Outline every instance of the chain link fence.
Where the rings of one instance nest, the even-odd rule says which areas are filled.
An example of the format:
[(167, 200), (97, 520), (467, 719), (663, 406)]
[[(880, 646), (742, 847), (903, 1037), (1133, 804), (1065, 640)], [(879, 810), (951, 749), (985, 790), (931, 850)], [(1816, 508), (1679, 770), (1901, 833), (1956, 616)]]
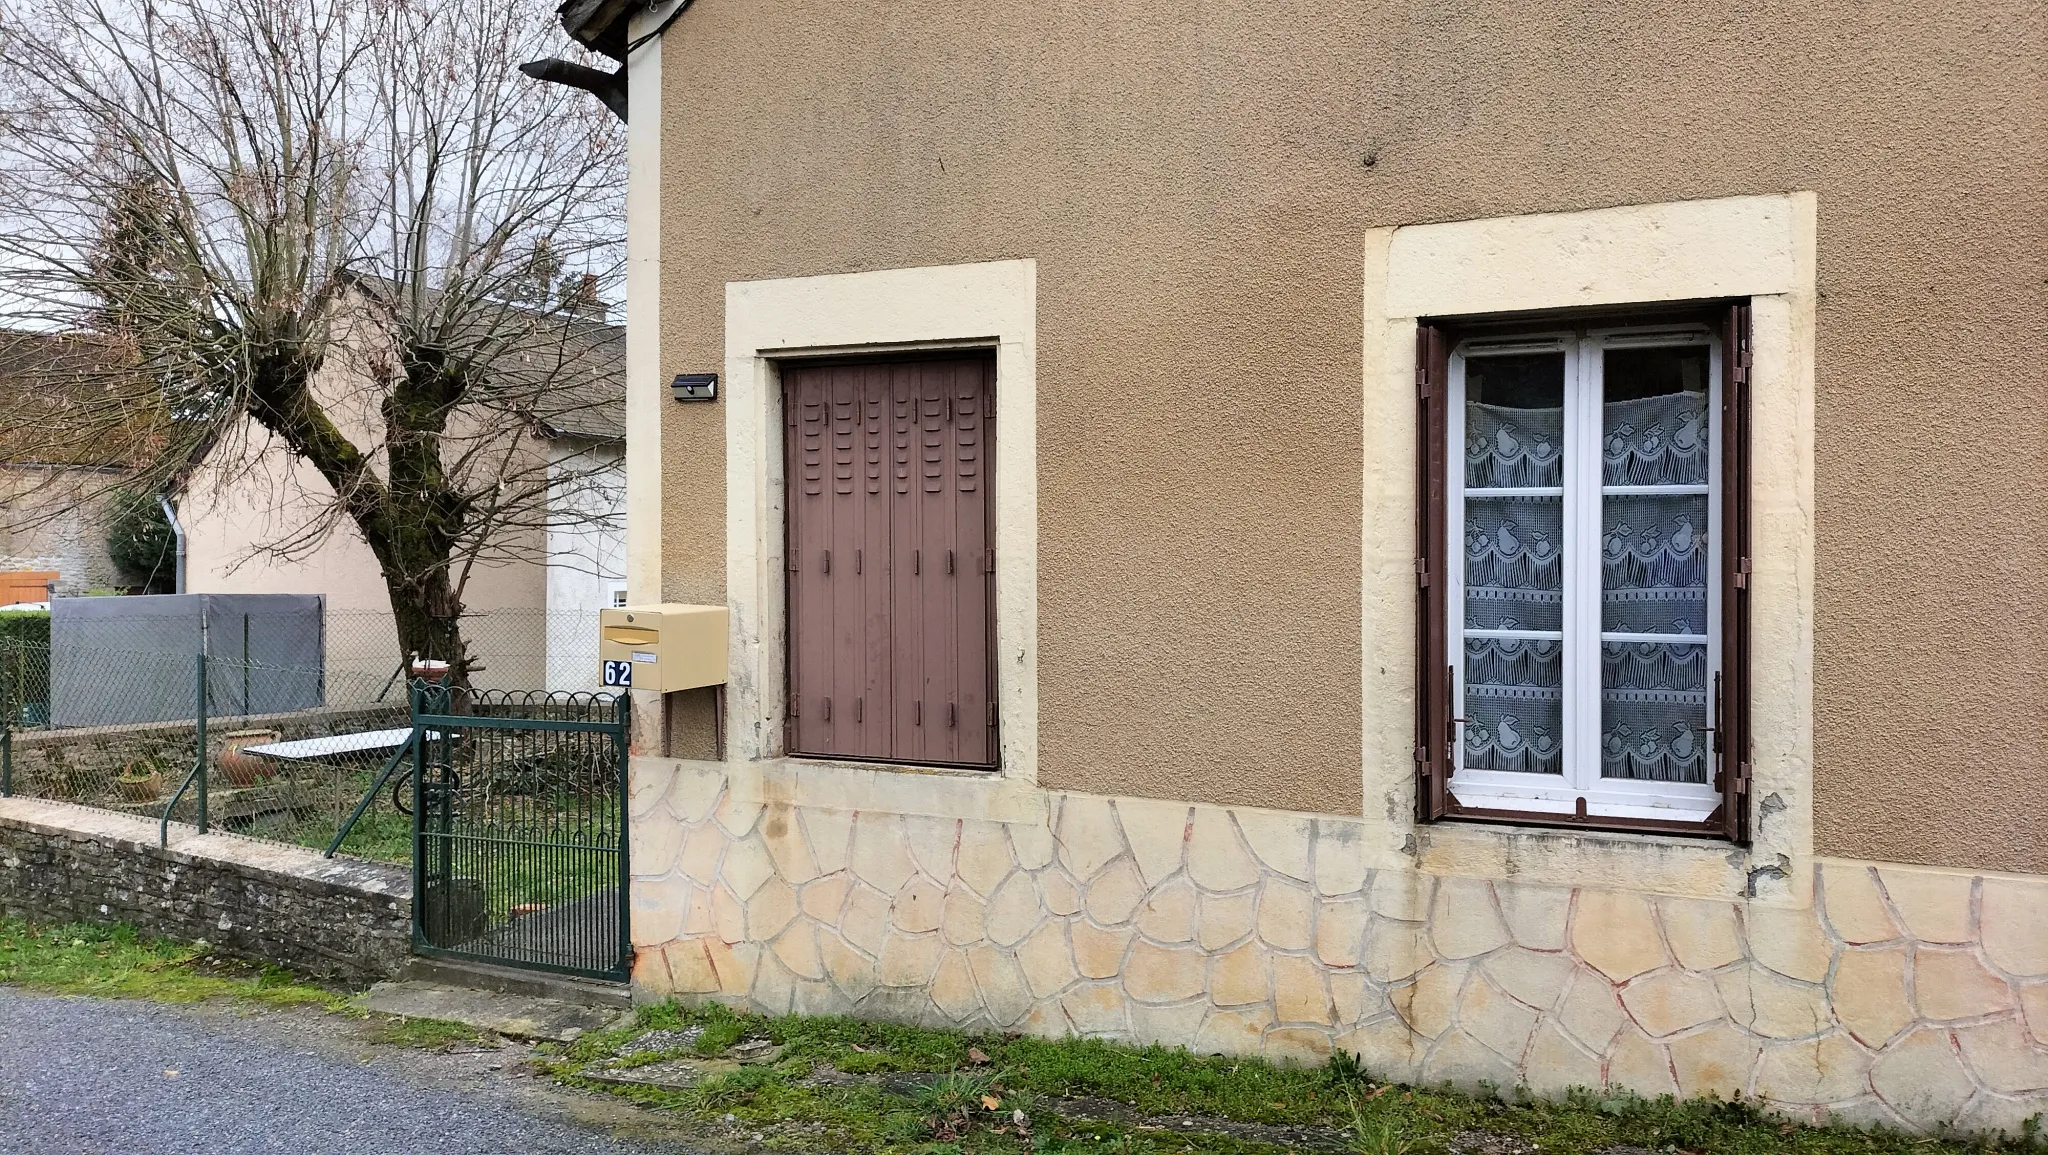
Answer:
[[(258, 615), (232, 615), (179, 644), (119, 645), (114, 631), (70, 643), (0, 633), (0, 793), (66, 801), (173, 823), (205, 824), (208, 828), (324, 849), (409, 739), (409, 655), (401, 655), (389, 615), (326, 613), (317, 630), (276, 641), (281, 626)], [(463, 634), (478, 689), (596, 689), (596, 614), (556, 615), (522, 611), (465, 616)], [(364, 809), (340, 850), (358, 856), (402, 863), (410, 858), (409, 775), (402, 765)]]

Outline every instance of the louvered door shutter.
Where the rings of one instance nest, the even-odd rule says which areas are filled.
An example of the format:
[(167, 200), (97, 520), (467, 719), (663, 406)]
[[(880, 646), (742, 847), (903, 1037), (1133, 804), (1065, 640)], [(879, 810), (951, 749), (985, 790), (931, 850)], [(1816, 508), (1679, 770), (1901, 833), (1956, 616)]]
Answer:
[(1721, 635), (1721, 670), (1717, 678), (1715, 734), (1718, 782), (1724, 796), (1721, 815), (1724, 835), (1745, 845), (1750, 839), (1750, 789), (1752, 757), (1750, 726), (1750, 608), (1752, 587), (1750, 555), (1750, 430), (1751, 342), (1750, 305), (1730, 305), (1724, 323), (1724, 364), (1721, 409)]
[(1449, 460), (1447, 443), (1448, 345), (1444, 332), (1434, 325), (1420, 324), (1417, 333), (1417, 610), (1417, 693), (1416, 744), (1418, 819), (1427, 822), (1444, 817), (1449, 807), (1448, 779), (1454, 764), (1454, 672), (1447, 634), (1448, 560), (1446, 491)]
[(889, 715), (891, 611), (887, 564), (891, 501), (885, 476), (889, 383), (887, 366), (790, 367), (784, 374), (787, 434), (788, 568), (791, 715), (789, 748), (800, 753), (857, 758), (891, 758)]
[(913, 762), (987, 767), (995, 762), (991, 664), (993, 587), (992, 501), (989, 487), (993, 423), (988, 419), (994, 364), (986, 357), (914, 362), (897, 367), (894, 383), (891, 484), (894, 490), (894, 729), (897, 758)]

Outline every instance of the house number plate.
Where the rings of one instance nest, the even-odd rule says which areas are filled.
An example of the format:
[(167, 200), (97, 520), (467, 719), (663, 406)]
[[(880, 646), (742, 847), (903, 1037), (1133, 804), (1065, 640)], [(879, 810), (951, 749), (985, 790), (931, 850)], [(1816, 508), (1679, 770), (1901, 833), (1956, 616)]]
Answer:
[(607, 687), (632, 687), (632, 661), (623, 661), (605, 660), (602, 664), (602, 684)]

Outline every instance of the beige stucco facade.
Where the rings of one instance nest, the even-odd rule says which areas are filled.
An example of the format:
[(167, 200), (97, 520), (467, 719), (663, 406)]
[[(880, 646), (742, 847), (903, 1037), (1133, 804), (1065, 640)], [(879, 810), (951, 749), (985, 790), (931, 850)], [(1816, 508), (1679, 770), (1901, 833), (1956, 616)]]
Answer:
[[(736, 611), (723, 762), (711, 762), (710, 696), (668, 702), (669, 726), (643, 732), (634, 768), (636, 982), (644, 988), (790, 1007), (1133, 1037), (1307, 1059), (1340, 1045), (1403, 1077), (1751, 1093), (1797, 1114), (2007, 1128), (2048, 1102), (2048, 710), (2036, 707), (2048, 667), (2048, 92), (2039, 4), (1992, 4), (1965, 27), (1914, 6), (1808, 3), (1730, 22), (1651, 0), (1582, 13), (1525, 3), (1449, 13), (1400, 3), (1043, 8), (698, 1), (633, 61), (632, 344), (629, 548), (634, 599), (727, 603)], [(1413, 821), (1415, 319), (1728, 298), (1753, 306), (1755, 843)], [(952, 343), (998, 347), (998, 687), (1005, 754), (992, 777), (788, 760), (780, 750), (780, 504), (773, 365), (778, 356)], [(717, 406), (667, 403), (668, 375), (715, 369), (727, 386)]]

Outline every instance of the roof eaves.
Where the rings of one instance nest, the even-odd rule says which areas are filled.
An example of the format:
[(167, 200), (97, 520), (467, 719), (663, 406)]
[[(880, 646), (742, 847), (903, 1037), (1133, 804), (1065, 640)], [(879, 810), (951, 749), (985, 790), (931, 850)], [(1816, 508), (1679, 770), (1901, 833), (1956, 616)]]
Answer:
[(649, 6), (646, 0), (565, 0), (557, 9), (561, 24), (570, 37), (586, 47), (623, 63), (626, 56), (628, 19), (635, 10)]

